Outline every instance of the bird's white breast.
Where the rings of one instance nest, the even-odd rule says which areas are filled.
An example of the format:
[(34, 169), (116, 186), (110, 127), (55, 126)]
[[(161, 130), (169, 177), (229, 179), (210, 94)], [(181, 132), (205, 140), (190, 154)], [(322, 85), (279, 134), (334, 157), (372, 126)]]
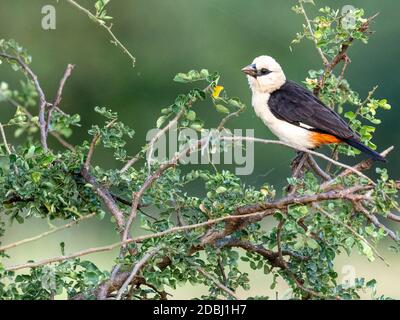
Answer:
[(253, 92), (252, 104), (255, 112), (257, 116), (261, 118), (263, 122), (267, 125), (274, 135), (275, 135), (282, 141), (297, 147), (310, 149), (315, 147), (315, 146), (311, 139), (310, 135), (310, 131), (300, 127), (279, 119), (272, 114), (268, 105), (270, 94), (268, 93)]

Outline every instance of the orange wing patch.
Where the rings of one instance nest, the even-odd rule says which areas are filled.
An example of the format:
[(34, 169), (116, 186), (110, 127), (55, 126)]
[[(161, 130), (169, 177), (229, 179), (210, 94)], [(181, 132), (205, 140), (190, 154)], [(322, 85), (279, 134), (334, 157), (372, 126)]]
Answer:
[(340, 143), (341, 141), (340, 139), (332, 135), (328, 134), (320, 133), (316, 132), (312, 132), (311, 135), (311, 139), (312, 141), (316, 146), (317, 147), (321, 145), (327, 144)]

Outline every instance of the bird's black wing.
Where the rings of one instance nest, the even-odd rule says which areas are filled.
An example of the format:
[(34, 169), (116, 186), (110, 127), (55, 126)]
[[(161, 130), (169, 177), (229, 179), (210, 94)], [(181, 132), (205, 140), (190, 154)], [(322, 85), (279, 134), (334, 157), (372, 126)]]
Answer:
[(341, 139), (354, 139), (359, 140), (358, 136), (338, 114), (326, 106), (316, 97), (309, 91), (296, 83), (288, 80), (280, 89), (272, 93), (268, 102), (269, 107), (274, 116), (280, 119), (299, 126), (303, 126), (319, 132), (331, 134)]

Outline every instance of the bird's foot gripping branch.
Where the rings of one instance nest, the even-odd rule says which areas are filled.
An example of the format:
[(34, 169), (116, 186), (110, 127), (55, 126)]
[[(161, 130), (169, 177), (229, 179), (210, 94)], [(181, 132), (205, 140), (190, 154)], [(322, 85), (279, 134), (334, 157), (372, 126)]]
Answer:
[[(346, 165), (338, 160), (339, 155), (353, 156), (356, 152), (350, 147), (335, 147), (332, 158), (314, 151), (303, 150), (306, 154), (295, 167), (293, 175), (287, 179), (291, 187), (288, 193), (277, 191), (266, 181), (260, 186), (249, 186), (231, 172), (214, 167), (210, 170), (200, 167), (187, 169), (180, 160), (202, 150), (211, 141), (208, 135), (196, 140), (181, 139), (178, 152), (168, 159), (157, 161), (148, 157), (164, 134), (172, 130), (184, 133), (186, 129), (204, 131), (205, 123), (196, 115), (197, 108), (209, 108), (222, 114), (216, 130), (224, 134), (219, 138), (228, 143), (238, 143), (249, 140), (260, 143), (260, 152), (273, 144), (292, 147), (283, 142), (229, 134), (228, 121), (243, 112), (246, 106), (238, 99), (230, 97), (220, 84), (220, 75), (203, 70), (177, 75), (175, 79), (189, 87), (188, 92), (177, 97), (156, 122), (159, 132), (132, 157), (125, 143), (134, 137), (134, 131), (121, 121), (116, 113), (99, 106), (94, 110), (104, 117), (104, 124), (92, 126), (89, 132), (91, 139), (74, 146), (66, 141), (79, 121), (79, 116), (67, 114), (62, 108), (61, 97), (72, 71), (70, 65), (62, 77), (54, 102), (48, 101), (39, 81), (31, 67), (29, 55), (13, 41), (0, 40), (0, 60), (27, 76), (20, 90), (11, 89), (3, 81), (0, 86), (0, 103), (15, 108), (15, 116), (0, 124), (1, 140), (0, 200), (2, 204), (1, 218), (9, 217), (19, 223), (28, 223), (31, 217), (73, 221), (36, 236), (0, 246), (0, 298), (5, 299), (52, 299), (66, 293), (69, 299), (168, 299), (179, 286), (205, 284), (209, 290), (201, 298), (266, 298), (266, 294), (258, 297), (249, 292), (251, 278), (262, 273), (272, 290), (281, 278), (290, 289), (289, 297), (300, 299), (357, 299), (362, 291), (369, 289), (375, 294), (375, 281), (356, 278), (352, 286), (342, 282), (335, 268), (335, 259), (339, 254), (357, 252), (371, 261), (384, 258), (376, 246), (382, 239), (389, 238), (394, 241), (393, 248), (398, 249), (398, 235), (388, 222), (400, 222), (397, 202), (399, 183), (390, 179), (387, 170), (376, 168), (372, 160), (364, 160), (353, 166)], [(347, 50), (348, 38), (341, 33), (342, 43), (336, 40), (337, 50), (326, 50), (317, 40), (318, 22), (309, 21), (301, 0), (298, 12), (305, 14), (309, 26), (304, 35), (316, 42), (318, 51), (324, 59), (325, 70), (311, 72), (307, 84), (314, 86), (321, 100), (339, 102), (337, 112), (346, 114), (352, 128), (358, 132), (365, 143), (371, 140), (373, 131), (362, 125), (360, 118), (379, 124), (375, 116), (377, 108), (389, 109), (386, 101), (373, 98), (373, 92), (363, 102), (342, 77), (336, 78), (332, 72)], [(13, 248), (35, 241), (45, 241), (45, 237), (88, 219), (111, 219), (120, 240), (107, 246), (84, 248), (77, 252), (68, 252), (68, 244), (60, 243), (60, 255), (12, 265), (7, 261)], [(111, 169), (93, 165), (96, 149), (100, 144), (110, 152), (110, 157), (120, 162), (120, 167)], [(109, 270), (100, 270), (90, 259), (91, 254), (115, 250), (119, 250)], [(29, 143), (11, 143), (10, 134), (25, 137)], [(364, 172), (374, 166), (378, 177), (373, 180)], [(326, 169), (320, 168), (317, 157), (329, 162)], [(345, 102), (357, 106), (356, 112), (346, 110)], [(325, 19), (333, 19), (331, 12), (325, 9)], [(7, 231), (3, 221), (0, 225), (0, 235)], [(380, 154), (386, 158), (392, 147)], [(192, 192), (194, 184), (200, 192)], [(131, 230), (146, 231), (138, 234)]]

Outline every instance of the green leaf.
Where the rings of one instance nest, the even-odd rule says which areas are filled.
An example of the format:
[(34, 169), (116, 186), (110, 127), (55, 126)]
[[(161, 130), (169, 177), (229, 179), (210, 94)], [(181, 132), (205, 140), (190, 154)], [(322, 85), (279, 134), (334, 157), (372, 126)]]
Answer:
[(224, 105), (218, 104), (216, 105), (215, 106), (216, 110), (221, 113), (229, 114), (230, 112), (230, 110), (226, 107)]
[(314, 250), (319, 248), (319, 245), (317, 241), (311, 238), (308, 238), (306, 242), (307, 246)]
[(189, 110), (186, 114), (186, 118), (191, 121), (194, 121), (196, 118), (196, 114), (193, 110)]
[(31, 145), (33, 146), (30, 146), (25, 156), (26, 159), (29, 159), (33, 157), (35, 153), (36, 148), (35, 145)]
[(350, 120), (352, 121), (353, 120), (356, 118), (356, 114), (354, 112), (350, 111), (347, 112), (343, 115)]
[(34, 183), (39, 183), (41, 179), (42, 174), (39, 172), (32, 172), (31, 175), (32, 179)]
[(369, 261), (373, 262), (375, 260), (375, 256), (374, 256), (372, 248), (367, 244), (365, 242), (361, 242), (362, 247), (362, 251), (364, 255), (368, 258)]
[(162, 116), (158, 118), (156, 124), (157, 128), (161, 128), (162, 126), (165, 122), (168, 117), (166, 116)]
[(41, 159), (40, 164), (44, 167), (45, 167), (53, 163), (56, 158), (54, 155), (51, 155), (49, 154), (47, 155)]
[(190, 79), (186, 74), (182, 73), (178, 73), (174, 78), (173, 81), (182, 83), (186, 83), (190, 81)]
[(190, 129), (191, 128), (195, 130), (200, 131), (203, 129), (203, 123), (200, 121), (196, 121), (194, 122), (190, 125)]
[(228, 189), (222, 186), (221, 186), (217, 188), (216, 191), (217, 194), (221, 194), (226, 192), (227, 190)]

